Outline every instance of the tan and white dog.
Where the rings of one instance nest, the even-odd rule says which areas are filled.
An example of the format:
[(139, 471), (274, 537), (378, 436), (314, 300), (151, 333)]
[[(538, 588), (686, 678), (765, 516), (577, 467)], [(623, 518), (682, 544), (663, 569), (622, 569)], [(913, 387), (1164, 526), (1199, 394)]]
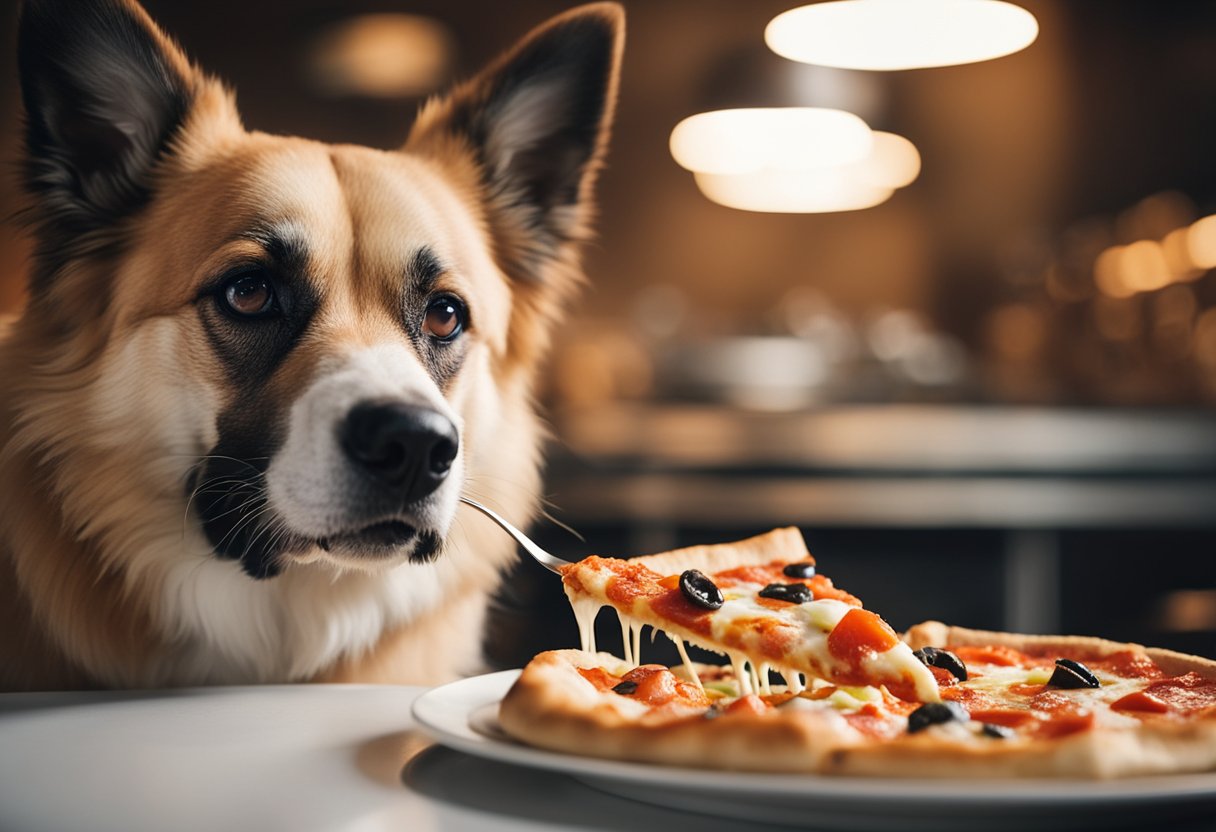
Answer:
[(462, 494), (479, 497), (521, 525), (538, 511), (540, 431), (532, 399), (534, 380), (562, 302), (579, 281), (577, 247), (587, 235), (590, 196), (613, 112), (623, 35), (623, 12), (611, 2), (581, 7), (547, 22), (477, 77), (424, 107), (400, 152), (330, 145), (245, 130), (226, 88), (197, 69), (132, 0), (25, 0), (20, 15), (18, 54), (26, 116), (25, 178), (37, 248), (26, 311), (4, 331), (0, 354), (0, 689), (274, 682), (305, 680), (436, 682), (477, 668), (486, 603), (516, 551), (507, 536), (457, 503)]

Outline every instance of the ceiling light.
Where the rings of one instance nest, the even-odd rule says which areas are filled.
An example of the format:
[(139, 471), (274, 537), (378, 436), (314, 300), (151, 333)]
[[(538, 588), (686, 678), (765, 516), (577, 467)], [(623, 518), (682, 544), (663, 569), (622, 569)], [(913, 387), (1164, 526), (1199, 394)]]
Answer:
[(871, 152), (873, 142), (872, 131), (860, 117), (843, 111), (823, 108), (757, 108), (721, 110), (697, 114), (681, 121), (673, 130), (670, 139), (670, 151), (679, 165), (695, 172), (726, 175), (769, 170), (799, 171), (843, 165), (863, 159)]
[(920, 168), (920, 157), (913, 143), (900, 136), (875, 130), (872, 135), (871, 151), (862, 159), (831, 167), (804, 167), (800, 169), (770, 167), (739, 172), (694, 171), (696, 183), (703, 194), (712, 201), (741, 210), (782, 213), (819, 213), (858, 210), (875, 206), (889, 199), (895, 189), (906, 186), (916, 179)]
[(1038, 35), (1038, 23), (1032, 14), (1019, 6), (999, 0), (836, 0), (792, 9), (775, 17), (766, 28), (765, 39), (770, 48), (781, 56), (801, 62), (847, 69), (896, 70), (954, 65), (987, 60), (1014, 53), (1030, 45)]
[(736, 209), (759, 212), (786, 213), (822, 213), (865, 209), (879, 204), (890, 198), (894, 190), (860, 181), (846, 172), (830, 169), (815, 171), (790, 171), (768, 170), (737, 174), (718, 174), (699, 172), (694, 174), (696, 184), (703, 194), (713, 202)]
[(880, 187), (894, 189), (905, 187), (913, 182), (919, 174), (921, 166), (921, 158), (914, 144), (904, 137), (888, 132), (874, 131), (871, 153), (864, 159), (852, 165), (858, 178)]

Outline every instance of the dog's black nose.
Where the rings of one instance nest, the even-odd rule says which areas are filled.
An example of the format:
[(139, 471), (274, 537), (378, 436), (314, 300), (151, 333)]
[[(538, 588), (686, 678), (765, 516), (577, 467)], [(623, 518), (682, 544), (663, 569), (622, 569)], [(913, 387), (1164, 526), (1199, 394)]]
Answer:
[(433, 409), (396, 401), (363, 402), (351, 410), (340, 428), (340, 441), (347, 454), (356, 465), (384, 485), (400, 491), (406, 502), (413, 502), (433, 492), (445, 479), (458, 452), (459, 442), (456, 428), (448, 418)]

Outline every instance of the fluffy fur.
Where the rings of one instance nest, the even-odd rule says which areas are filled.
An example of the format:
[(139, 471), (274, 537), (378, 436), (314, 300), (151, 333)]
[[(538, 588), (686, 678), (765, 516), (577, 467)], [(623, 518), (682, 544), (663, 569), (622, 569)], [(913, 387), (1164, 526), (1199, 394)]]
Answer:
[[(26, 0), (22, 9), (18, 52), (26, 114), (25, 176), (37, 249), (27, 309), (0, 344), (0, 627), (0, 690), (316, 680), (437, 683), (478, 666), (485, 604), (515, 552), (508, 538), (456, 502), (462, 492), (486, 502), (521, 526), (538, 511), (540, 430), (532, 401), (534, 380), (562, 303), (580, 280), (576, 249), (588, 232), (591, 188), (602, 158), (615, 99), (624, 22), (620, 7), (607, 2), (575, 9), (542, 26), (471, 81), (426, 105), (401, 151), (336, 146), (246, 131), (226, 88), (194, 67), (132, 0)], [(353, 404), (385, 397), (432, 410), (456, 425), (460, 448), (446, 481), (424, 501), (398, 506), (353, 473), (334, 436)], [(226, 287), (249, 272), (273, 287), (277, 316), (239, 321), (223, 307)], [(435, 298), (456, 298), (468, 310), (463, 333), (449, 343), (427, 335), (425, 315)], [(385, 520), (408, 523), (412, 537), (390, 548), (364, 545), (359, 528)]]

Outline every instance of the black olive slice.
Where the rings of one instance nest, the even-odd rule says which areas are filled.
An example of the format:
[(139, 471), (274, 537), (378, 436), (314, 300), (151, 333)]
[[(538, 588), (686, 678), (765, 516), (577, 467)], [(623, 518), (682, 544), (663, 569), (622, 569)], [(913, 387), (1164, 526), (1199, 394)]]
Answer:
[(1015, 731), (1011, 728), (990, 723), (983, 723), (980, 732), (984, 736), (996, 739), (1009, 739), (1015, 736)]
[(914, 651), (914, 655), (926, 666), (937, 667), (946, 670), (959, 681), (966, 681), (968, 677), (968, 671), (963, 661), (949, 650), (928, 646)]
[(919, 707), (908, 716), (908, 733), (916, 733), (933, 725), (956, 721), (964, 722), (969, 720), (969, 715), (963, 707), (956, 702), (946, 701), (945, 702), (927, 703)]
[(712, 610), (719, 609), (724, 603), (724, 598), (720, 590), (711, 579), (698, 570), (690, 569), (683, 572), (680, 577), (679, 584), (680, 589), (686, 599), (698, 606)]
[(814, 577), (816, 573), (816, 567), (814, 563), (806, 562), (798, 562), (787, 564), (783, 569), (783, 574), (789, 577), (807, 579)]
[(796, 604), (806, 603), (814, 599), (812, 590), (804, 584), (800, 583), (783, 584), (773, 583), (768, 585), (759, 591), (758, 596)]
[(1073, 660), (1061, 658), (1056, 660), (1055, 670), (1046, 685), (1067, 689), (1096, 688), (1100, 687), (1100, 683), (1096, 676), (1082, 663)]
[(612, 688), (613, 691), (622, 695), (630, 695), (636, 692), (639, 683), (630, 680), (626, 680), (619, 683)]

